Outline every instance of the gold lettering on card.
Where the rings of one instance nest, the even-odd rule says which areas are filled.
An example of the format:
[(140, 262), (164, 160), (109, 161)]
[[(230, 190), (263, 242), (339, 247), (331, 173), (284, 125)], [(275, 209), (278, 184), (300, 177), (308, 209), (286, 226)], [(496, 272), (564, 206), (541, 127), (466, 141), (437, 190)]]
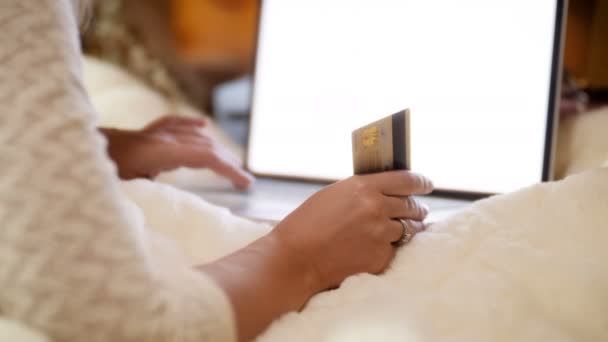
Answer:
[(374, 145), (378, 142), (379, 131), (378, 127), (374, 126), (364, 129), (362, 136), (363, 144), (363, 146), (368, 147), (370, 147)]

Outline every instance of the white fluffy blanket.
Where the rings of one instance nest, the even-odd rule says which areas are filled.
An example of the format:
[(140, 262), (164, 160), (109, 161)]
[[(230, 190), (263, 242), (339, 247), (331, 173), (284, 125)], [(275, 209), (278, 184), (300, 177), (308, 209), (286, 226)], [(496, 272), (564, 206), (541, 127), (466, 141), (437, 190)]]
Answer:
[[(434, 225), (401, 250), (389, 270), (382, 276), (358, 275), (345, 280), (340, 289), (318, 295), (312, 299), (303, 312), (288, 314), (276, 322), (260, 337), (260, 341), (580, 341), (608, 341), (608, 169), (600, 169), (571, 177), (561, 182), (539, 185), (514, 193), (480, 201), (460, 214)], [(192, 258), (193, 263), (206, 262), (237, 249), (269, 230), (269, 226), (256, 224), (233, 216), (226, 210), (208, 204), (193, 195), (181, 192), (170, 186), (140, 180), (123, 184), (126, 194), (142, 209), (149, 226), (174, 239)]]

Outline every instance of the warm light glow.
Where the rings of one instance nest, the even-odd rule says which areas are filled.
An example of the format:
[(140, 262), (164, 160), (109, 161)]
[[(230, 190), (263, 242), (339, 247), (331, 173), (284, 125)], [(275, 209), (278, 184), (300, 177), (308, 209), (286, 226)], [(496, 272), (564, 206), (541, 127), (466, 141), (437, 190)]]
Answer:
[(540, 181), (542, 172), (548, 109), (555, 24), (556, 0), (466, 0), (462, 1), (394, 0), (355, 1), (351, 0), (264, 0), (263, 5), (248, 165), (252, 170), (259, 173), (330, 179), (340, 179), (352, 174), (351, 145), (350, 134), (353, 129), (408, 107), (412, 109), (412, 165), (414, 170), (428, 175), (439, 188), (483, 192), (505, 192)]

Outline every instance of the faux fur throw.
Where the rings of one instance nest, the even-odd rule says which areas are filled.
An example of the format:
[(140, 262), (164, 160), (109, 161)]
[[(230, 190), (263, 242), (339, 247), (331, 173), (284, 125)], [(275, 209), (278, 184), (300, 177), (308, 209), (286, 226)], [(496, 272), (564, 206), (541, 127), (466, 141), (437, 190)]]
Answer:
[[(289, 313), (276, 322), (260, 337), (260, 341), (581, 341), (608, 341), (608, 169), (598, 169), (558, 182), (538, 185), (510, 194), (494, 197), (477, 203), (452, 218), (433, 225), (400, 250), (390, 269), (382, 276), (362, 274), (348, 278), (339, 289), (321, 294), (313, 298), (301, 313)], [(190, 257), (194, 264), (210, 261), (241, 247), (269, 230), (270, 226), (253, 223), (231, 215), (227, 210), (210, 205), (194, 195), (182, 192), (170, 186), (141, 180), (125, 183), (123, 188), (139, 209), (149, 227), (174, 240)]]

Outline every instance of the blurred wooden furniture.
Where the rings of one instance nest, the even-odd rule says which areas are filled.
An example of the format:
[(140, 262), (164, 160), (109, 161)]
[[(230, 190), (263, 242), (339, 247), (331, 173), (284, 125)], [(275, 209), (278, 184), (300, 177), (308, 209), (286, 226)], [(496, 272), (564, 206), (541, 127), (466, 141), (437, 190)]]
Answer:
[(145, 47), (151, 54), (160, 59), (177, 81), (192, 104), (212, 114), (212, 102), (213, 90), (217, 85), (250, 72), (254, 51), (258, 11), (258, 0), (121, 0), (123, 13), (129, 26), (143, 41)]
[(565, 59), (565, 66), (583, 86), (593, 89), (608, 89), (608, 0), (571, 0), (567, 20)]
[(254, 54), (258, 11), (258, 0), (173, 0), (172, 5), (173, 18), (172, 23), (174, 30), (176, 46), (181, 56), (194, 63), (206, 69), (223, 70), (227, 72), (249, 72)]

